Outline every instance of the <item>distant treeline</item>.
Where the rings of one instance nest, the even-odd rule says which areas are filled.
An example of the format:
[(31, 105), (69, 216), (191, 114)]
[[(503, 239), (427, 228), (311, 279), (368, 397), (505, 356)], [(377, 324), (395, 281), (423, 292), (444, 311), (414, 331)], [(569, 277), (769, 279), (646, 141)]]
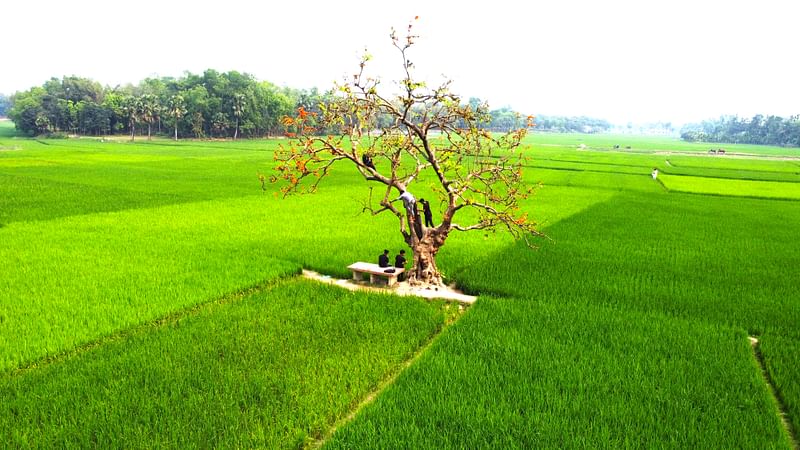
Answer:
[[(577, 117), (553, 116), (537, 115), (535, 120), (536, 130), (544, 131), (568, 133), (572, 132), (583, 133), (593, 133), (606, 132), (613, 127), (607, 120), (597, 119), (583, 116)], [(504, 132), (522, 126), (526, 117), (507, 107), (489, 111), (491, 118), (489, 128), (494, 131), (500, 131)], [(472, 98), (469, 103), (474, 106), (479, 100)]]
[[(8, 97), (0, 95), (0, 115), (7, 114), (14, 122), (18, 130), (29, 135), (63, 133), (97, 135), (128, 133), (133, 138), (137, 134), (159, 134), (177, 137), (258, 137), (283, 133), (282, 117), (293, 114), (300, 106), (309, 112), (318, 111), (320, 103), (328, 101), (332, 93), (321, 93), (317, 89), (299, 90), (258, 81), (253, 76), (234, 71), (223, 73), (210, 69), (200, 74), (187, 73), (182, 77), (147, 78), (136, 85), (108, 87), (90, 79), (74, 76), (50, 79), (41, 86)], [(538, 116), (536, 120), (537, 131), (596, 133), (610, 130), (611, 126), (606, 120), (584, 117)], [(526, 116), (506, 107), (489, 111), (484, 127), (494, 131), (505, 131), (524, 126)], [(470, 98), (468, 104), (474, 108), (488, 106), (478, 98)], [(381, 117), (377, 124), (379, 128), (387, 123)]]
[(201, 74), (186, 73), (182, 78), (165, 77), (145, 79), (137, 85), (110, 88), (86, 78), (72, 76), (59, 79), (53, 78), (42, 85), (11, 96), (8, 114), (20, 131), (32, 135), (62, 132), (97, 135), (118, 133), (141, 134), (160, 133), (185, 137), (220, 137), (261, 136), (282, 132), (281, 117), (291, 113), (299, 106), (316, 107), (324, 97), (316, 89), (300, 90), (278, 87), (268, 82), (260, 82), (250, 75), (234, 71), (222, 73), (210, 69)]
[(594, 133), (607, 132), (613, 127), (607, 120), (592, 118), (584, 116), (575, 117), (559, 116), (546, 116), (540, 115), (536, 117), (536, 129), (539, 130), (569, 133), (569, 132), (586, 133)]
[(758, 114), (751, 119), (741, 118), (734, 116), (724, 116), (716, 120), (709, 120), (698, 123), (684, 125), (681, 130), (681, 139), (692, 142), (713, 142), (738, 143), (800, 147), (800, 116), (793, 116), (787, 119), (776, 116), (765, 116)]

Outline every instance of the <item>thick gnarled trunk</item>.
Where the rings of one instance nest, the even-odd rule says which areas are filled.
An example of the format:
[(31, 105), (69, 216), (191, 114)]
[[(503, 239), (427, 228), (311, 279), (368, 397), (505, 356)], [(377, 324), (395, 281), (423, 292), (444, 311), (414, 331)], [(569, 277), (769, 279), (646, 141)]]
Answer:
[(405, 234), (406, 243), (411, 248), (413, 257), (413, 264), (407, 272), (407, 281), (412, 285), (417, 285), (443, 286), (442, 274), (439, 270), (435, 259), (438, 252), (444, 244), (449, 233), (449, 225), (440, 225), (439, 227), (429, 228), (416, 223), (413, 216), (409, 216), (409, 224), (410, 232)]
[(428, 240), (424, 239), (412, 246), (413, 258), (413, 264), (407, 273), (407, 279), (410, 285), (428, 285), (439, 286), (443, 285), (442, 276), (436, 264), (435, 257), (440, 248)]

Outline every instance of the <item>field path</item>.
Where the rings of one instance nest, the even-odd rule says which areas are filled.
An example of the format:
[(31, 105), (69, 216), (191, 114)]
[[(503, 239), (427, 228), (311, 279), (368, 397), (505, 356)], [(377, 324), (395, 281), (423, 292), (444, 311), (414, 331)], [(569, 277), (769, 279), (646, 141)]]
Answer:
[(460, 303), (471, 304), (477, 300), (478, 297), (467, 295), (453, 287), (442, 287), (435, 289), (413, 287), (403, 282), (399, 282), (395, 287), (387, 288), (372, 286), (365, 284), (360, 284), (347, 279), (337, 279), (312, 271), (303, 269), (303, 277), (317, 281), (337, 286), (354, 291), (358, 290), (391, 294), (402, 296), (415, 296), (430, 299), (442, 299), (455, 301)]
[(782, 399), (778, 393), (766, 368), (759, 346), (759, 339), (753, 336), (748, 337), (752, 348), (754, 356), (760, 368), (762, 377), (769, 390), (778, 409), (778, 415), (784, 428), (789, 438), (792, 448), (796, 449), (800, 449), (800, 445), (797, 440), (795, 432), (790, 422), (787, 417), (786, 408)]
[[(407, 283), (401, 282), (391, 288), (382, 288), (354, 282), (347, 279), (337, 279), (312, 271), (303, 269), (302, 277), (353, 291), (362, 291), (375, 292), (405, 296), (415, 296), (430, 299), (442, 299), (459, 302), (458, 309), (459, 315), (464, 312), (466, 306), (475, 302), (477, 297), (464, 294), (453, 287), (439, 288), (435, 290), (428, 288), (419, 288), (411, 287)], [(348, 415), (338, 421), (328, 429), (324, 436), (306, 446), (305, 448), (320, 449), (335, 434), (337, 430), (354, 420), (360, 411), (374, 402), (377, 397), (390, 386), (395, 383), (399, 376), (422, 356), (442, 334), (441, 331), (433, 336), (430, 340), (423, 345), (407, 360), (401, 364), (397, 371), (386, 379), (363, 399)]]

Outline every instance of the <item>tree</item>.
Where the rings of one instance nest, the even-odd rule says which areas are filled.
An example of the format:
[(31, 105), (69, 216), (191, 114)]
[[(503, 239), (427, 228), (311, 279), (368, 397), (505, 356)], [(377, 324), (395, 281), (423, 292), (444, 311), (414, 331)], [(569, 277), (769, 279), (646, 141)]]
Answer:
[(41, 87), (35, 87), (28, 91), (16, 93), (11, 100), (12, 106), (9, 112), (9, 117), (14, 121), (16, 129), (26, 134), (33, 135), (37, 133), (41, 128), (42, 120), (38, 118), (45, 115), (43, 104), (43, 98), (47, 95), (45, 90)]
[(243, 94), (238, 93), (233, 95), (233, 114), (236, 119), (234, 138), (235, 141), (238, 137), (240, 120), (243, 114), (245, 106), (245, 98)]
[(142, 117), (143, 104), (141, 98), (131, 96), (127, 96), (123, 102), (123, 112), (128, 122), (129, 130), (131, 134), (131, 140), (135, 141), (135, 135), (136, 125)]
[(228, 128), (229, 126), (227, 116), (221, 111), (214, 114), (212, 121), (212, 138), (215, 132), (217, 136), (223, 136)]
[(179, 94), (171, 96), (168, 107), (170, 116), (174, 121), (174, 140), (178, 141), (178, 128), (180, 120), (186, 112), (185, 103), (183, 97)]
[(148, 130), (148, 140), (151, 140), (151, 133), (152, 125), (155, 121), (158, 114), (157, 110), (158, 108), (157, 100), (155, 96), (150, 94), (143, 94), (140, 99), (140, 118), (147, 124)]
[[(363, 211), (376, 215), (386, 212), (398, 217), (400, 234), (413, 253), (413, 264), (408, 273), (410, 284), (442, 285), (442, 275), (434, 259), (452, 231), (486, 230), (501, 227), (532, 246), (532, 238), (540, 235), (535, 226), (519, 208), (519, 202), (533, 192), (522, 179), (523, 156), (516, 152), (528, 129), (523, 127), (498, 136), (487, 131), (484, 126), (490, 119), (487, 107), (462, 105), (459, 97), (449, 91), (449, 80), (432, 90), (412, 77), (413, 66), (407, 55), (416, 38), (410, 24), (407, 36), (401, 40), (393, 29), (391, 38), (402, 59), (404, 75), (400, 83), (403, 92), (388, 98), (378, 92), (379, 81), (364, 74), (369, 55), (362, 59), (359, 72), (336, 88), (337, 94), (328, 103), (320, 105), (320, 115), (300, 107), (296, 116), (283, 118), (290, 137), (297, 137), (275, 154), (277, 174), (269, 179), (274, 183), (280, 183), (283, 195), (314, 192), (336, 162), (345, 162), (354, 166), (366, 182), (380, 188), (377, 205), (373, 203), (373, 187), (363, 205)], [(396, 205), (398, 196), (429, 184), (441, 203), (441, 223), (432, 227), (423, 226), (416, 203), (404, 200), (403, 205)], [(390, 125), (375, 132), (378, 120), (383, 114), (394, 118)], [(316, 132), (336, 127), (343, 131), (338, 135), (321, 135)], [(464, 224), (456, 222), (456, 215), (470, 221)], [(533, 125), (529, 115), (527, 125)]]

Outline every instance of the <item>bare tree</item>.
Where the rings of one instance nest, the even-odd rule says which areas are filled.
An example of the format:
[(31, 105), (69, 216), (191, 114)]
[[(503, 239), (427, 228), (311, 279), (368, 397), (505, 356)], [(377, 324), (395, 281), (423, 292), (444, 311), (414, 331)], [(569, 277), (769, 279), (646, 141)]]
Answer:
[[(366, 182), (372, 184), (362, 210), (375, 215), (387, 212), (398, 217), (400, 234), (413, 253), (413, 264), (407, 277), (411, 284), (442, 285), (442, 275), (434, 259), (451, 232), (503, 228), (532, 246), (532, 237), (542, 236), (519, 208), (519, 202), (531, 194), (533, 188), (522, 181), (524, 157), (517, 151), (534, 117), (528, 116), (526, 126), (501, 135), (490, 134), (485, 128), (489, 121), (488, 106), (462, 104), (460, 97), (450, 92), (450, 80), (433, 89), (412, 78), (413, 66), (407, 55), (416, 38), (409, 24), (406, 37), (401, 39), (393, 29), (390, 36), (402, 59), (404, 75), (400, 82), (400, 93), (389, 97), (378, 92), (379, 80), (365, 75), (365, 68), (370, 57), (365, 55), (356, 74), (336, 87), (333, 100), (320, 106), (320, 113), (311, 113), (300, 107), (296, 117), (284, 117), (288, 137), (294, 138), (276, 153), (276, 173), (269, 180), (282, 184), (281, 191), (284, 195), (314, 192), (335, 163), (343, 161), (354, 165)], [(441, 223), (425, 227), (411, 185), (431, 189), (441, 205)], [(470, 221), (463, 224), (455, 220), (457, 215)], [(378, 195), (374, 197), (374, 186), (379, 187)]]

